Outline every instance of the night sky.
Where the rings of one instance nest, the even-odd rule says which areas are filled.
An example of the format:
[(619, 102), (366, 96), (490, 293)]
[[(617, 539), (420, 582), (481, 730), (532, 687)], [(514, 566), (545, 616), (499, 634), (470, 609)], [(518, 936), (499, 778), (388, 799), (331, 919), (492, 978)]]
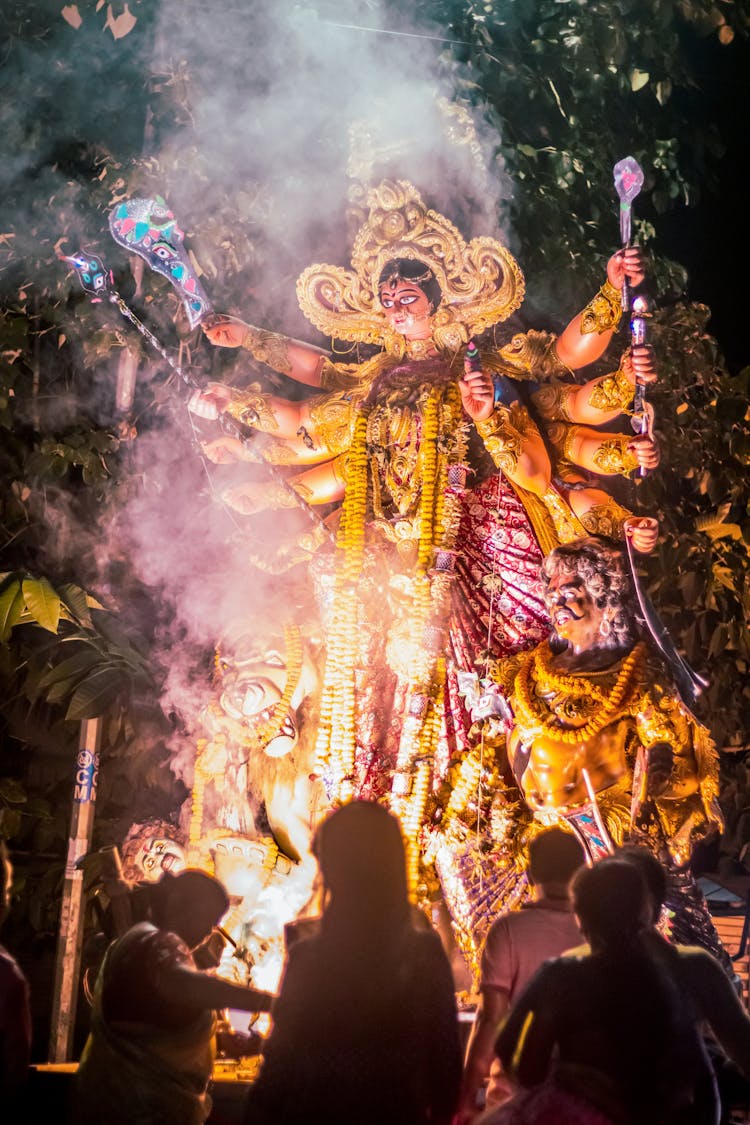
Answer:
[(690, 297), (709, 305), (712, 311), (710, 329), (717, 338), (725, 354), (730, 371), (734, 374), (750, 363), (750, 345), (748, 341), (748, 269), (750, 265), (750, 224), (747, 207), (748, 185), (748, 110), (750, 106), (750, 44), (737, 38), (728, 46), (722, 46), (716, 36), (692, 40), (695, 61), (701, 80), (702, 94), (695, 100), (684, 94), (686, 113), (700, 113), (718, 125), (726, 150), (724, 156), (706, 172), (715, 178), (714, 185), (708, 183), (698, 206), (656, 218), (657, 250), (682, 262), (688, 269), (690, 277)]

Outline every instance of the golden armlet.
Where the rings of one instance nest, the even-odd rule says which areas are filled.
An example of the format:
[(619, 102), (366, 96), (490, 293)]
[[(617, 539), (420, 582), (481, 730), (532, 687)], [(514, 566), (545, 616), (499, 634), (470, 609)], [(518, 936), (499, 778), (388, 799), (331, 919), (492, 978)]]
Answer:
[(242, 347), (250, 352), (256, 360), (283, 374), (291, 374), (292, 368), (288, 347), (289, 343), (287, 338), (279, 334), (249, 326), (242, 340)]
[(632, 513), (611, 499), (609, 502), (598, 504), (579, 516), (580, 522), (589, 534), (614, 538), (622, 538), (623, 534), (625, 521), (632, 517)]
[(580, 425), (562, 422), (554, 422), (547, 428), (547, 436), (560, 461), (576, 465), (578, 448), (577, 444), (578, 436), (582, 428)]
[(297, 497), (309, 503), (313, 497), (313, 493), (308, 487), (298, 480), (285, 485), (281, 482), (273, 480), (263, 484), (262, 491), (265, 508), (274, 510), (295, 508), (297, 504)]
[(589, 405), (595, 409), (606, 411), (618, 410), (623, 412), (631, 404), (635, 390), (634, 385), (628, 377), (621, 369), (604, 377), (595, 383), (589, 395)]
[(489, 418), (475, 423), (476, 428), (496, 466), (506, 473), (512, 473), (516, 468), (522, 445), (522, 432), (512, 424), (509, 409), (503, 406), (497, 406)]
[(534, 403), (542, 416), (547, 419), (553, 421), (563, 420), (572, 421), (567, 403), (572, 395), (581, 388), (575, 384), (553, 381), (540, 388), (533, 396)]
[(621, 298), (621, 292), (607, 280), (595, 296), (584, 309), (581, 314), (581, 335), (595, 333), (600, 334), (606, 331), (615, 330), (618, 326), (622, 315)]
[(347, 386), (347, 381), (342, 379), (337, 369), (336, 365), (329, 360), (325, 359), (320, 368), (320, 383), (321, 389), (328, 391), (340, 389), (342, 385)]
[(278, 430), (278, 423), (270, 403), (271, 396), (260, 392), (255, 388), (249, 388), (244, 391), (234, 391), (235, 396), (226, 408), (226, 413), (245, 424), (262, 431), (271, 432)]
[(540, 498), (551, 518), (560, 543), (568, 543), (583, 536), (585, 532), (582, 522), (578, 519), (566, 501), (554, 485), (550, 486)]
[(622, 435), (603, 442), (592, 456), (597, 472), (605, 475), (626, 474), (632, 471), (638, 467), (638, 461), (634, 453), (627, 448), (632, 439), (626, 435)]

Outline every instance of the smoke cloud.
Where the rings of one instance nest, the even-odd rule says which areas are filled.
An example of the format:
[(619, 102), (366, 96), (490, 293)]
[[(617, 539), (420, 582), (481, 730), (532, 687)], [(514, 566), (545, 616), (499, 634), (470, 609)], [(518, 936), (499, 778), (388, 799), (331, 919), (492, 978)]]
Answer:
[[(142, 133), (144, 180), (168, 199), (204, 273), (203, 282), (217, 308), (315, 343), (324, 344), (296, 308), (295, 277), (313, 260), (347, 266), (352, 232), (345, 220), (353, 186), (365, 187), (385, 177), (412, 180), (427, 201), (454, 221), (466, 236), (498, 233), (509, 190), (493, 126), (457, 96), (466, 78), (449, 47), (450, 33), (420, 12), (429, 5), (394, 7), (386, 2), (255, 0), (250, 6), (226, 0), (165, 0), (148, 13), (137, 4), (126, 23), (108, 23), (126, 59), (111, 80), (121, 82), (120, 129), (129, 139)], [(276, 634), (287, 617), (315, 619), (308, 595), (256, 567), (257, 555), (271, 556), (278, 531), (289, 537), (289, 516), (234, 516), (219, 499), (227, 484), (263, 474), (262, 466), (217, 467), (202, 462), (184, 405), (160, 406), (157, 424), (143, 416), (139, 435), (122, 455), (128, 484), (108, 521), (95, 529), (75, 529), (78, 543), (87, 541), (100, 586), (116, 598), (112, 564), (127, 568), (151, 589), (158, 615), (155, 629), (168, 673), (164, 708), (179, 714), (188, 733), (199, 728), (198, 715), (212, 695), (208, 669), (196, 671), (196, 654), (210, 650), (221, 635), (242, 621)], [(57, 119), (57, 148), (66, 143), (66, 105), (90, 103), (90, 121), (95, 119), (96, 97), (77, 53), (82, 22), (94, 18), (88, 7), (67, 5), (53, 46), (60, 66), (51, 69), (43, 46), (30, 46), (23, 55), (24, 87), (41, 89), (47, 111)], [(8, 189), (35, 175), (43, 187), (29, 198), (26, 220), (39, 227), (46, 197), (67, 190), (84, 235), (108, 246), (102, 215), (87, 214), (85, 184), (57, 170), (55, 147), (29, 161), (23, 155), (40, 97), (30, 97), (13, 117), (16, 156), (1, 172)], [(200, 338), (181, 357), (203, 378), (211, 371), (247, 381), (258, 376), (247, 355), (218, 355)], [(92, 391), (89, 410), (110, 419), (115, 415), (116, 370), (108, 371)], [(141, 299), (156, 304), (175, 300), (165, 281), (146, 272), (139, 285)], [(166, 122), (159, 115), (159, 90), (169, 90), (182, 110)], [(150, 83), (154, 93), (144, 120), (142, 98), (131, 96), (127, 81)], [(190, 747), (176, 740), (174, 770), (189, 777)], [(122, 197), (116, 168), (102, 164), (113, 198)], [(153, 352), (139, 367), (140, 394), (149, 384)], [(57, 515), (59, 533), (69, 514)], [(114, 261), (122, 253), (109, 243)], [(54, 230), (44, 234), (52, 248)], [(130, 47), (141, 33), (139, 51)]]

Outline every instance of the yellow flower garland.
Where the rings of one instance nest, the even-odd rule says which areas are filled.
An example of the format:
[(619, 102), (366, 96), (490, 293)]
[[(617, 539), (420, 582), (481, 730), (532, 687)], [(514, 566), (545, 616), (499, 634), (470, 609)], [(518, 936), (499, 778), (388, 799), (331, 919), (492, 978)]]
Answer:
[[(347, 485), (337, 540), (338, 557), (333, 620), (329, 633), (325, 681), (322, 695), (317, 750), (319, 767), (326, 775), (332, 800), (342, 802), (352, 798), (356, 741), (356, 702), (354, 677), (358, 637), (358, 610), (357, 583), (363, 566), (370, 483), (368, 440), (369, 409), (360, 408), (355, 420), (353, 436), (347, 462)], [(413, 599), (413, 619), (419, 636), (430, 626), (442, 629), (449, 610), (451, 575), (432, 572), (436, 552), (455, 550), (462, 510), (459, 497), (449, 488), (448, 465), (464, 463), (468, 436), (457, 385), (431, 386), (423, 402), (419, 452), (415, 471), (419, 473), (421, 490), (418, 520), (419, 536)], [(425, 705), (418, 717), (410, 715), (404, 720), (409, 734), (401, 742), (390, 800), (390, 808), (401, 820), (406, 842), (409, 885), (414, 893), (419, 872), (419, 835), (430, 785), (431, 765), (442, 722), (445, 661), (436, 647), (426, 646), (410, 687), (412, 697), (425, 696)]]
[[(524, 656), (514, 686), (516, 701), (516, 720), (519, 728), (528, 727), (562, 744), (571, 745), (586, 741), (609, 725), (636, 683), (636, 674), (643, 668), (646, 652), (645, 644), (639, 643), (625, 659), (611, 691), (606, 695), (589, 679), (580, 675), (569, 677), (552, 672), (548, 664), (550, 652), (548, 643), (544, 642), (539, 648)], [(601, 707), (589, 721), (577, 728), (565, 727), (543, 701), (535, 698), (532, 688), (532, 678), (542, 689), (594, 700)]]

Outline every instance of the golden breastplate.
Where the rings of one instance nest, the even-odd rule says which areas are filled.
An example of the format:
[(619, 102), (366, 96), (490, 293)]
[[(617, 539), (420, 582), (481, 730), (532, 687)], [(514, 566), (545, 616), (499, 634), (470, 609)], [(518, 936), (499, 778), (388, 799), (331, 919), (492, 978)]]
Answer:
[(528, 754), (528, 762), (521, 778), (521, 787), (528, 804), (535, 811), (576, 807), (587, 802), (589, 798), (583, 772), (587, 771), (594, 792), (599, 792), (618, 782), (628, 771), (625, 751), (628, 732), (632, 725), (628, 716), (616, 719), (602, 730), (581, 742), (564, 743), (547, 734), (537, 733), (526, 740), (522, 731), (514, 729), (509, 741), (510, 759), (519, 767)]

